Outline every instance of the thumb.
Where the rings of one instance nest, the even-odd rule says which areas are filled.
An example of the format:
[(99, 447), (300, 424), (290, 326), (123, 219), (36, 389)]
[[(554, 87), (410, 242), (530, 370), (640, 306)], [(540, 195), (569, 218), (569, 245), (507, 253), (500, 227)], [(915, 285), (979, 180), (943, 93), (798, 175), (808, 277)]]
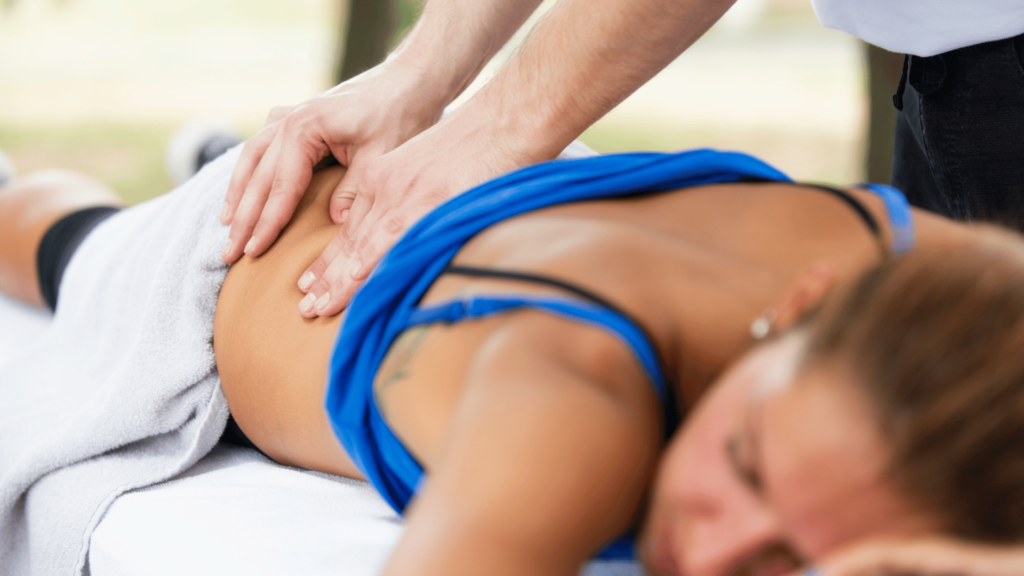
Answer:
[(342, 224), (344, 220), (344, 215), (352, 206), (358, 194), (359, 188), (359, 178), (356, 170), (349, 169), (339, 183), (332, 194), (329, 207), (330, 217), (335, 224)]

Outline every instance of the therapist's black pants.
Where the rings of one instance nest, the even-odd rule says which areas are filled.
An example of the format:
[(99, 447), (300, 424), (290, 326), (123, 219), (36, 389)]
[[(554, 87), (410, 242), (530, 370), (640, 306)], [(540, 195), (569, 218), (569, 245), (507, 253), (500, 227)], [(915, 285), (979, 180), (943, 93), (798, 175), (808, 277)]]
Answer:
[(907, 58), (900, 90), (894, 98), (898, 113), (895, 138), (893, 184), (904, 192), (913, 205), (961, 220), (990, 220), (1024, 231), (1024, 34), (1017, 37), (968, 47), (927, 58), (912, 56)]

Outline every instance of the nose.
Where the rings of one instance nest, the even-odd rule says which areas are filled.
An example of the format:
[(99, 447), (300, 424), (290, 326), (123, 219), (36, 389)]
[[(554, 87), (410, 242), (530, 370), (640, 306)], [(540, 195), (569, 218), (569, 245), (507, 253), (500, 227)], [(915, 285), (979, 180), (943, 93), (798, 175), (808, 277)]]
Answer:
[(676, 545), (682, 545), (682, 553), (676, 556), (682, 561), (680, 572), (683, 576), (726, 576), (747, 560), (753, 558), (760, 551), (781, 541), (781, 533), (776, 517), (759, 502), (748, 496), (723, 500), (707, 494), (690, 494), (685, 505), (688, 515), (688, 526), (679, 536), (684, 540)]

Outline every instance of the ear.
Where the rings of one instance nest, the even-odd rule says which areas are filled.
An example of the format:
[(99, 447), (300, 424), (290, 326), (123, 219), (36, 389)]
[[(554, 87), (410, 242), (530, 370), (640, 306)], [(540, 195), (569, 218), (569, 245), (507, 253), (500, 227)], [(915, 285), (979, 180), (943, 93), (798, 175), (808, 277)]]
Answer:
[(826, 262), (821, 262), (813, 265), (799, 274), (790, 286), (776, 303), (774, 307), (776, 314), (775, 329), (784, 330), (792, 326), (808, 310), (817, 305), (835, 284), (837, 274), (834, 266)]

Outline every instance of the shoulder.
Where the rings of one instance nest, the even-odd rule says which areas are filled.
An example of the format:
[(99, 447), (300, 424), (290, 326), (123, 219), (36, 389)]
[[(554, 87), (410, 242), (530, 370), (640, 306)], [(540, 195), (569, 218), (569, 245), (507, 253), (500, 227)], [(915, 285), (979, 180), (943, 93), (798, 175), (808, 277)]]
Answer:
[(581, 400), (589, 396), (607, 405), (619, 417), (625, 417), (634, 427), (630, 434), (650, 439), (660, 437), (660, 400), (639, 359), (627, 343), (604, 327), (558, 316), (541, 310), (524, 310), (511, 316), (491, 333), (478, 350), (467, 374), (467, 385), (501, 388), (514, 387), (523, 393), (533, 391), (544, 396), (560, 394)]

